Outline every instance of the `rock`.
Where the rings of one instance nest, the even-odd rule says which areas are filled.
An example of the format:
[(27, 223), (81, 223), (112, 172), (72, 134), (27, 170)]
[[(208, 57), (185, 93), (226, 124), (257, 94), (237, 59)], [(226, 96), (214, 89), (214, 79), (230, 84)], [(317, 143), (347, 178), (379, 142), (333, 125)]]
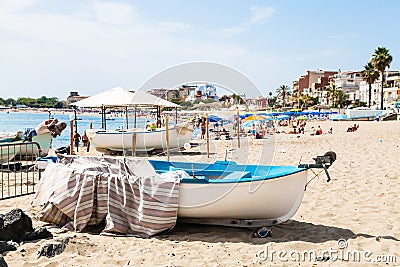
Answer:
[(32, 221), (29, 216), (28, 216), (20, 209), (15, 209), (3, 215), (0, 215), (0, 241), (7, 241), (12, 240), (18, 242), (23, 240), (27, 232), (33, 232)]
[(54, 236), (44, 227), (40, 227), (42, 228), (37, 229), (33, 232), (31, 233), (27, 233), (24, 238), (24, 241), (28, 241), (40, 239), (52, 238)]
[(49, 258), (62, 253), (66, 247), (70, 239), (70, 237), (68, 237), (58, 240), (54, 240), (54, 242), (50, 243), (45, 243), (40, 250), (39, 252), (38, 250), (38, 258), (42, 256), (45, 256)]
[(8, 267), (8, 266), (6, 262), (2, 256), (1, 254), (0, 257), (0, 267)]
[(0, 254), (1, 254), (8, 251), (13, 251), (17, 250), (17, 247), (15, 243), (11, 242), (4, 241), (0, 241)]

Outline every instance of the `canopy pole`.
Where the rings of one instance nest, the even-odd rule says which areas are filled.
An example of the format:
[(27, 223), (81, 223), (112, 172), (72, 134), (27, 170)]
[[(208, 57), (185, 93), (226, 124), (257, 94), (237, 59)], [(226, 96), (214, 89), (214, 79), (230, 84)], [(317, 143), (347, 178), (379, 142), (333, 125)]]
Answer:
[[(77, 117), (77, 111), (75, 106), (74, 111), (74, 119), (75, 133), (74, 138), (76, 134), (77, 135), (76, 137), (78, 136), (78, 132)], [(77, 145), (76, 149), (77, 147), (77, 153), (79, 149)], [(75, 139), (74, 141), (76, 142)]]
[(77, 111), (75, 106), (74, 111), (74, 120), (75, 128), (75, 132), (78, 132), (77, 117)]
[(178, 123), (178, 111), (176, 106), (175, 108), (175, 125), (179, 124)]
[(135, 157), (136, 155), (136, 133), (134, 132), (132, 132), (132, 156)]
[(161, 107), (159, 106), (157, 106), (157, 111), (156, 126), (157, 128), (161, 128)]
[(126, 128), (127, 130), (129, 126), (128, 123), (128, 107), (125, 108), (126, 116)]
[(209, 118), (207, 112), (206, 114), (206, 133), (207, 149), (207, 158), (209, 158), (210, 154), (210, 147), (209, 132)]
[(101, 112), (102, 124), (102, 129), (105, 130), (106, 130), (105, 119), (105, 108), (102, 104), (101, 108)]
[(74, 137), (73, 128), (74, 120), (70, 120), (70, 155), (74, 155), (75, 154), (74, 151)]
[(240, 120), (239, 111), (237, 108), (237, 134), (238, 144), (238, 148), (240, 148)]
[(135, 104), (134, 111), (134, 128), (137, 128), (137, 107)]
[(167, 153), (167, 160), (170, 161), (170, 149), (169, 134), (169, 118), (167, 115), (166, 120), (166, 137)]

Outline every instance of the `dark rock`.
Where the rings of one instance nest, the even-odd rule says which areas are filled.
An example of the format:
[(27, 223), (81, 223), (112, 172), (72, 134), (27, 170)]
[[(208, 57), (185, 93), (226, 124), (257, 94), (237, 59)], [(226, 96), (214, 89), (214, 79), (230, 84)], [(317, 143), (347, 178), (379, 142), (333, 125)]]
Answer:
[(8, 251), (13, 251), (17, 250), (17, 247), (15, 243), (11, 242), (4, 241), (0, 241), (0, 254), (1, 254)]
[(27, 232), (33, 232), (32, 221), (29, 216), (28, 216), (20, 209), (15, 209), (3, 215), (0, 215), (0, 241), (7, 241), (11, 240), (19, 242), (23, 240)]
[(31, 233), (27, 233), (24, 238), (24, 241), (28, 241), (40, 239), (52, 238), (54, 236), (44, 227), (40, 227), (42, 228), (37, 229), (33, 232)]
[(62, 253), (66, 247), (70, 239), (70, 237), (67, 237), (60, 240), (54, 240), (54, 242), (50, 243), (45, 243), (40, 250), (39, 252), (38, 250), (38, 258), (42, 256), (45, 256), (49, 258)]
[(8, 267), (8, 266), (6, 262), (2, 256), (1, 254), (0, 257), (0, 267)]

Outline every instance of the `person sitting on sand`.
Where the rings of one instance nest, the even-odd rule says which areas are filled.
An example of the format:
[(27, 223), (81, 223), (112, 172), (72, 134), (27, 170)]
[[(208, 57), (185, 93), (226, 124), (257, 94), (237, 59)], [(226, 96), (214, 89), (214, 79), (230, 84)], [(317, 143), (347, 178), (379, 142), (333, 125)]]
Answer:
[(327, 133), (330, 134), (332, 134), (333, 133), (333, 129), (334, 128), (330, 127)]
[(357, 131), (357, 130), (359, 127), (359, 125), (354, 124), (354, 126), (350, 126), (347, 130), (347, 132), (353, 132)]
[(316, 131), (314, 127), (312, 125), (310, 133), (311, 137), (312, 136), (316, 134)]
[(323, 133), (323, 132), (320, 126), (318, 126), (316, 130), (315, 135), (322, 135)]
[(289, 131), (288, 134), (297, 134), (296, 128), (293, 128), (293, 130)]

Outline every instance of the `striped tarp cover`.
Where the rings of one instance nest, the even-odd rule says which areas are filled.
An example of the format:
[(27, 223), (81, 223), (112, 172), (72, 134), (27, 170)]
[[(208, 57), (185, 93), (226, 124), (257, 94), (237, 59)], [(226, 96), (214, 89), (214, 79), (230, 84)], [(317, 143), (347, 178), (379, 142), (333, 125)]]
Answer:
[(145, 237), (151, 236), (174, 227), (177, 217), (179, 190), (179, 176), (166, 176), (157, 174), (151, 165), (146, 159), (132, 158), (66, 156), (59, 159), (57, 163), (48, 165), (38, 185), (33, 205), (43, 205), (40, 216), (41, 220), (59, 225), (77, 231), (83, 231), (87, 226), (98, 225), (105, 220), (104, 234), (118, 234)]

